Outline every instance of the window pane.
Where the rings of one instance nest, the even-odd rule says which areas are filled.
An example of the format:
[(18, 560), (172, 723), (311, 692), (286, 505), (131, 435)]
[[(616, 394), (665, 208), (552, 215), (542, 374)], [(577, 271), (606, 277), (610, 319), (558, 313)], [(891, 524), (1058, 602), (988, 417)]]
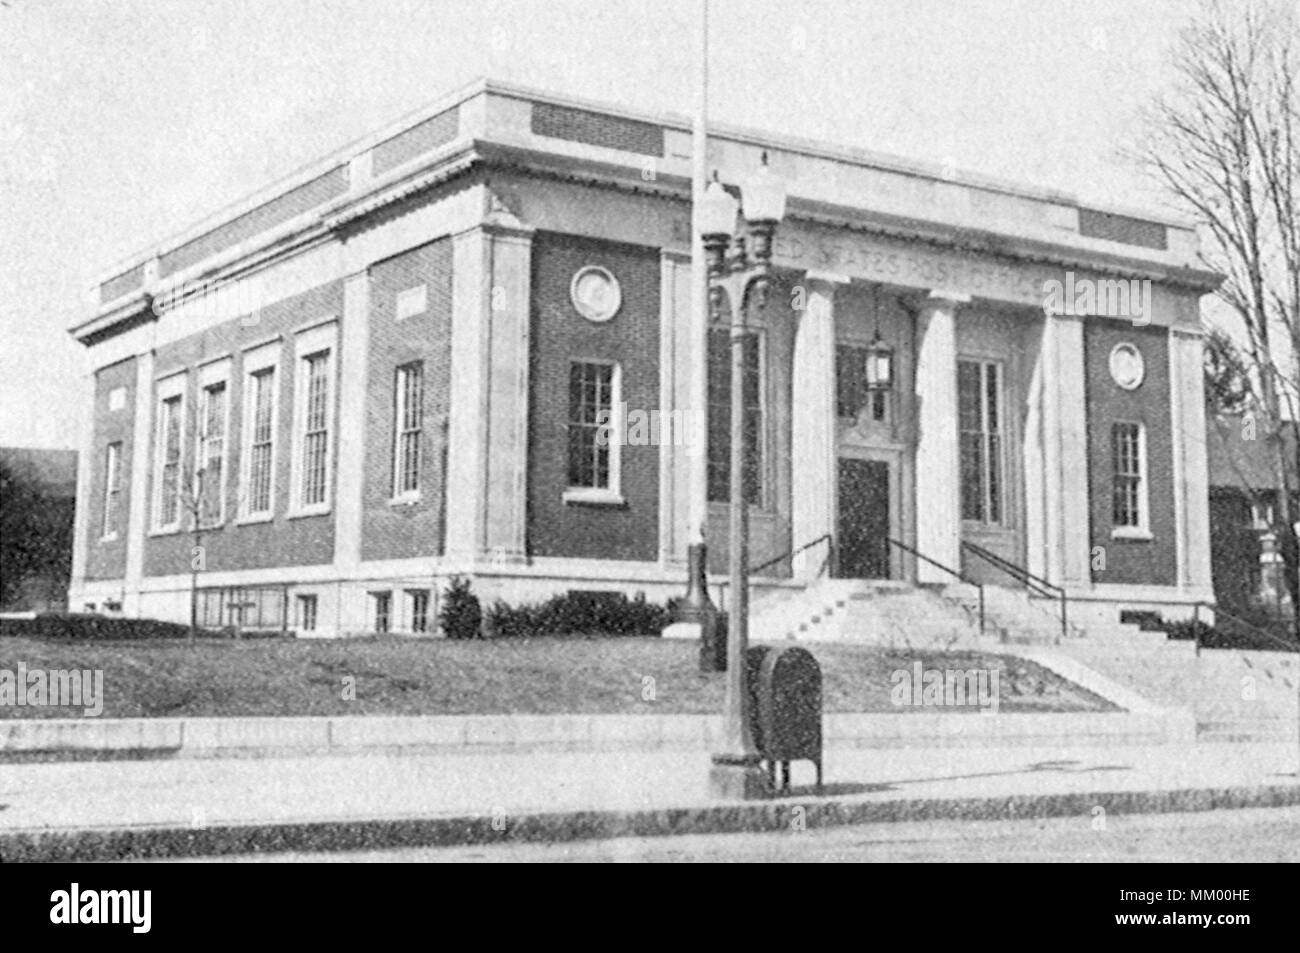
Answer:
[(307, 505), (325, 503), (326, 493), (328, 451), (329, 351), (307, 357), (304, 363), (307, 381), (302, 468), (302, 504)]
[(609, 432), (613, 403), (614, 365), (590, 362), (573, 362), (570, 368), (568, 440), (568, 486), (573, 487), (606, 489), (611, 487)]

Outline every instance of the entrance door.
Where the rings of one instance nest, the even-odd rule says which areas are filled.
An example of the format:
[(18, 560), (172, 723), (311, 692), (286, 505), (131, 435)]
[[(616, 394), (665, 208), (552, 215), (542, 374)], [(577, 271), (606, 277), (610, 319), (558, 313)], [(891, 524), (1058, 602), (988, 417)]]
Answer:
[(842, 458), (838, 462), (839, 511), (838, 522), (838, 575), (843, 578), (860, 578), (883, 579), (890, 577), (890, 547), (888, 540), (891, 525), (890, 502), (890, 466), (884, 461)]

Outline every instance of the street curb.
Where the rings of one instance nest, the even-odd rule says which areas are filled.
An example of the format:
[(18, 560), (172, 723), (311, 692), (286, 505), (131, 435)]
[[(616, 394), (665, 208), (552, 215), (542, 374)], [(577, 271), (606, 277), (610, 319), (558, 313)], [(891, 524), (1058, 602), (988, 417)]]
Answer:
[[(709, 749), (721, 735), (721, 718), (714, 715), (646, 715), (552, 715), (252, 717), (245, 718), (0, 720), (0, 764), (36, 761), (305, 756), (387, 753), (502, 752)], [(1148, 712), (1017, 713), (992, 715), (931, 712), (891, 713), (826, 713), (822, 722), (827, 748), (967, 747), (1069, 744), (1118, 745), (1184, 743), (1195, 740), (1195, 724), (1190, 712), (1173, 709)]]
[(565, 842), (609, 838), (790, 831), (875, 823), (956, 820), (1012, 820), (1071, 816), (1092, 820), (1098, 808), (1113, 814), (1168, 813), (1300, 805), (1300, 784), (1220, 788), (1193, 788), (1162, 791), (1079, 792), (1051, 795), (1019, 795), (978, 798), (873, 800), (809, 798), (642, 811), (587, 811), (421, 818), (236, 824), (199, 829), (171, 826), (107, 829), (0, 832), (0, 859), (4, 862), (92, 862), (292, 852), (328, 852), (540, 842)]

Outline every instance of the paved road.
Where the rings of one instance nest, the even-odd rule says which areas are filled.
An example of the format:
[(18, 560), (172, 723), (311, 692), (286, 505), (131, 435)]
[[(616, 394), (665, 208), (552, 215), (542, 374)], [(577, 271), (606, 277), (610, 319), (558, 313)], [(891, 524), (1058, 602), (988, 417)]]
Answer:
[(893, 823), (777, 833), (709, 835), (579, 842), (566, 844), (513, 844), (485, 847), (426, 848), (328, 854), (287, 854), (220, 858), (229, 861), (308, 862), (1030, 862), (1300, 862), (1300, 807), (1154, 815), (1119, 815), (1027, 821)]

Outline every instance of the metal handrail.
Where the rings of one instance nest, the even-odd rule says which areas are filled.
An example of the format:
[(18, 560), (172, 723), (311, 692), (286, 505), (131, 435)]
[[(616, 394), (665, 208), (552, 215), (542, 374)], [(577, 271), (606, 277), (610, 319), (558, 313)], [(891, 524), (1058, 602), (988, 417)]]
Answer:
[(817, 575), (819, 577), (824, 573), (829, 565), (834, 549), (834, 537), (829, 532), (811, 541), (781, 554), (755, 567), (751, 567), (748, 571), (750, 575), (756, 574), (762, 570), (790, 558), (823, 542), (829, 542), (827, 557)]
[(976, 544), (962, 539), (961, 547), (971, 552), (1007, 574), (1041, 596), (1058, 599), (1060, 608), (1061, 634), (1062, 638), (1067, 638), (1069, 629), (1068, 616), (1068, 598), (1064, 588), (1032, 573), (1028, 570)]
[(1285, 640), (1250, 622), (1216, 605), (1203, 601), (1198, 601), (1193, 604), (1193, 612), (1195, 647), (1196, 654), (1199, 655), (1201, 650), (1200, 621), (1200, 610), (1203, 606), (1215, 613), (1216, 617), (1221, 615), (1238, 624), (1245, 627), (1262, 636), (1267, 640), (1283, 647), (1288, 651), (1294, 651), (1300, 649), (1297, 643)]
[(961, 572), (943, 564), (912, 547), (900, 541), (886, 536), (887, 542), (958, 579), (962, 583), (974, 586), (978, 590), (979, 604), (979, 630), (982, 637), (985, 631), (985, 599), (984, 586)]

